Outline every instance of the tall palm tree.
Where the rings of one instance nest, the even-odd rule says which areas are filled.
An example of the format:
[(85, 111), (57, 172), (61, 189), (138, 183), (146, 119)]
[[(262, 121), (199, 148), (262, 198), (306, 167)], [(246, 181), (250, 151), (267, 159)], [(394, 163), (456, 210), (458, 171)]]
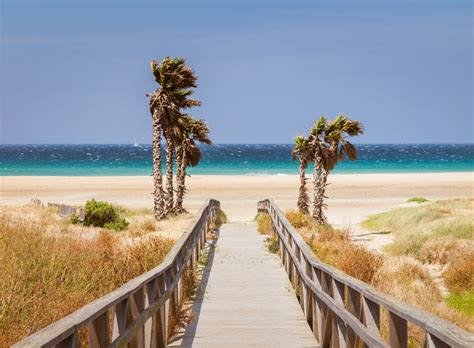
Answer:
[(187, 114), (182, 114), (179, 119), (180, 127), (182, 134), (182, 141), (180, 145), (177, 149), (177, 175), (176, 177), (177, 181), (176, 198), (174, 206), (174, 213), (181, 213), (185, 211), (182, 205), (184, 199), (184, 195), (186, 191), (185, 183), (186, 175), (186, 168), (189, 166), (196, 166), (200, 161), (202, 155), (200, 149), (195, 142), (199, 142), (208, 145), (212, 144), (209, 135), (210, 129), (204, 120), (199, 119), (195, 119), (191, 116)]
[(311, 129), (308, 141), (310, 146), (313, 157), (314, 165), (313, 173), (314, 187), (314, 193), (312, 217), (321, 224), (326, 223), (326, 218), (324, 214), (325, 205), (324, 200), (324, 191), (321, 186), (323, 185), (322, 179), (324, 167), (325, 166), (324, 161), (327, 157), (327, 147), (324, 141), (324, 137), (327, 125), (327, 120), (325, 116), (321, 116), (315, 123)]
[(317, 213), (317, 221), (321, 223), (326, 223), (326, 219), (324, 215), (325, 206), (324, 201), (327, 184), (327, 179), (330, 171), (334, 169), (338, 162), (347, 159), (354, 161), (357, 159), (357, 151), (355, 146), (347, 140), (347, 137), (357, 136), (363, 134), (363, 125), (360, 121), (347, 119), (342, 113), (326, 126), (323, 136), (322, 148), (321, 152), (322, 156), (321, 167), (319, 173), (318, 185), (317, 186), (318, 192), (314, 194), (318, 197), (317, 204), (315, 199), (314, 209)]
[[(165, 57), (160, 65), (156, 60), (152, 60), (151, 67), (155, 80), (160, 85), (154, 92), (148, 95), (150, 98), (150, 110), (152, 115), (153, 125), (153, 157), (154, 165), (153, 169), (154, 185), (154, 207), (156, 219), (161, 219), (171, 212), (173, 205), (173, 151), (175, 144), (174, 133), (172, 130), (176, 128), (181, 108), (187, 108), (200, 105), (200, 101), (190, 98), (194, 88), (197, 86), (197, 77), (192, 69), (186, 66), (184, 58), (177, 58)], [(162, 133), (164, 133), (167, 143), (166, 149), (167, 177), (167, 184), (166, 191), (163, 190), (162, 179), (161, 154), (161, 141)]]
[(299, 174), (300, 182), (299, 193), (298, 197), (297, 204), (299, 211), (305, 214), (309, 214), (309, 208), (310, 200), (307, 192), (306, 183), (305, 171), (308, 164), (308, 160), (311, 160), (313, 158), (311, 148), (309, 142), (307, 138), (301, 135), (297, 135), (295, 138), (294, 145), (292, 152), (292, 157), (294, 161), (298, 157), (299, 165)]

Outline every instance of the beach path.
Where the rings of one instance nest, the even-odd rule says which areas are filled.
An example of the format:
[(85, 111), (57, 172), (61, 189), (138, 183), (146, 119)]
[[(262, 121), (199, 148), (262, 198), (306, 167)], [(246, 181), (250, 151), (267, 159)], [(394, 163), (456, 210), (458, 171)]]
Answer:
[(258, 233), (254, 222), (227, 223), (221, 227), (219, 240), (211, 253), (193, 308), (195, 317), (178, 341), (168, 345), (172, 347), (316, 347), (316, 341), (304, 317), (290, 282), (276, 255), (271, 254), (267, 249), (264, 242), (265, 236)]

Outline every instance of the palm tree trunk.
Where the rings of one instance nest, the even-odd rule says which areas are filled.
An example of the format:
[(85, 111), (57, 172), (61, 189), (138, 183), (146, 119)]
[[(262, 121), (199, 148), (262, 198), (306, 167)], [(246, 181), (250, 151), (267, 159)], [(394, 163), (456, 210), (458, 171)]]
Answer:
[(299, 194), (297, 204), (299, 211), (305, 214), (309, 214), (309, 198), (307, 193), (306, 184), (305, 171), (305, 167), (304, 163), (300, 158), (299, 171), (300, 177), (300, 181)]
[[(320, 149), (318, 148), (315, 153), (314, 164), (314, 196), (313, 211), (312, 216), (318, 223), (323, 224), (327, 223), (324, 213), (325, 204), (324, 203), (326, 182), (327, 180), (327, 173), (323, 167), (323, 159), (322, 154)], [(323, 173), (326, 172), (326, 175)]]
[(165, 200), (164, 207), (164, 211), (165, 215), (169, 215), (173, 209), (174, 194), (173, 187), (173, 155), (174, 147), (172, 139), (169, 131), (165, 131), (165, 136), (167, 144), (166, 145), (166, 177), (167, 175), (166, 184)]
[(184, 145), (181, 145), (177, 151), (176, 160), (177, 165), (176, 186), (176, 198), (174, 206), (174, 212), (178, 214), (185, 212), (182, 206), (184, 198), (185, 190), (186, 166), (186, 154), (184, 150)]
[(152, 141), (153, 145), (153, 169), (154, 191), (154, 215), (157, 220), (161, 220), (164, 216), (164, 210), (163, 212), (164, 204), (163, 196), (162, 177), (161, 148), (161, 144), (162, 130), (160, 117), (158, 116), (158, 112), (154, 112), (152, 117), (153, 129)]

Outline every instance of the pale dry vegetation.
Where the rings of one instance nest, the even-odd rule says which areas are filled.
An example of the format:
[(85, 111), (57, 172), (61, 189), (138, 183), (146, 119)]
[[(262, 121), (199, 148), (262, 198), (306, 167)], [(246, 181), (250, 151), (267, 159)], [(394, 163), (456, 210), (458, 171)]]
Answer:
[[(448, 320), (470, 331), (474, 329), (474, 319), (468, 315), (467, 311), (457, 311), (450, 307), (446, 301), (441, 295), (438, 287), (420, 261), (409, 257), (401, 256), (393, 256), (372, 251), (363, 246), (350, 242), (350, 231), (336, 229), (328, 225), (320, 225), (316, 223), (308, 216), (293, 210), (284, 212), (288, 220), (298, 231), (320, 260), (333, 266), (356, 278), (369, 284), (389, 295)], [(453, 248), (458, 252), (460, 248), (470, 249), (464, 242), (458, 245), (459, 239), (454, 238), (455, 242), (443, 244), (439, 243), (436, 251), (432, 250), (431, 257), (449, 260), (455, 259), (450, 252)], [(464, 264), (452, 272), (453, 283), (472, 284), (472, 270), (474, 260), (468, 259), (472, 264), (467, 261), (471, 268)], [(271, 226), (271, 221), (269, 215), (262, 215), (257, 218), (259, 231), (263, 233), (269, 233)], [(417, 341), (422, 332), (414, 327), (409, 330), (411, 331), (411, 340)], [(457, 209), (463, 209), (464, 204), (456, 202)], [(447, 238), (437, 228), (440, 238)], [(422, 216), (418, 221), (425, 221), (430, 219)], [(465, 299), (461, 298), (456, 301), (462, 304)], [(428, 243), (423, 253), (428, 253)], [(395, 219), (402, 219), (402, 213)], [(464, 290), (470, 285), (463, 285)], [(423, 205), (416, 208), (425, 208)], [(471, 276), (466, 278), (467, 273)]]
[[(389, 254), (414, 258), (422, 264), (431, 264), (440, 267), (443, 271), (443, 282), (449, 292), (447, 299), (438, 301), (444, 309), (446, 304), (468, 317), (465, 327), (473, 329), (474, 323), (474, 199), (456, 199), (438, 201), (417, 207), (402, 208), (393, 210), (386, 213), (370, 216), (362, 225), (370, 230), (391, 232), (394, 236), (394, 242), (385, 248)], [(429, 300), (425, 305), (429, 306)]]
[(130, 223), (127, 230), (118, 232), (102, 228), (88, 227), (72, 224), (69, 218), (60, 218), (53, 209), (35, 206), (13, 207), (1, 206), (0, 214), (0, 289), (0, 346), (8, 346), (25, 336), (32, 333), (110, 291), (122, 285), (129, 280), (158, 265), (163, 259), (181, 233), (186, 230), (192, 218), (190, 214), (157, 222), (152, 219), (152, 211), (134, 211), (122, 208), (122, 214)]

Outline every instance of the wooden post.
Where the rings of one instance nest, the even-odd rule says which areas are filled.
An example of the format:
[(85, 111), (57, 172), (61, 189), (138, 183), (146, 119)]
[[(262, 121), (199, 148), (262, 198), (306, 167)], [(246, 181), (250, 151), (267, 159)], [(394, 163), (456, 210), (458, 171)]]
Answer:
[(439, 339), (435, 336), (428, 332), (426, 332), (424, 343), (422, 346), (422, 347), (429, 348), (449, 348), (450, 346), (444, 342)]
[[(346, 307), (349, 312), (354, 315), (357, 319), (361, 320), (361, 302), (360, 293), (347, 285), (347, 290)], [(356, 335), (350, 326), (347, 326), (347, 347), (357, 347), (357, 337)]]
[(129, 302), (129, 298), (127, 298), (116, 304), (113, 308), (113, 324), (112, 341), (121, 335), (125, 331), (127, 324), (127, 318)]
[(389, 343), (391, 347), (398, 348), (407, 348), (407, 321), (390, 311), (389, 312), (388, 318), (389, 326)]
[(105, 312), (93, 321), (88, 323), (88, 343), (91, 348), (101, 348), (106, 347), (109, 343), (109, 320), (108, 311), (106, 310)]
[(78, 348), (82, 346), (82, 344), (79, 335), (77, 331), (74, 332), (74, 333), (67, 337), (55, 346), (58, 348)]
[[(143, 311), (144, 307), (144, 292), (143, 286), (131, 296), (129, 300), (129, 307), (128, 305), (129, 311), (127, 321), (127, 326), (136, 320), (141, 312)], [(129, 347), (135, 348), (135, 347), (139, 348), (144, 347), (145, 336), (144, 333), (144, 327), (141, 327), (138, 331), (135, 337), (133, 337), (129, 344)]]
[[(157, 312), (156, 319), (157, 321), (155, 326), (154, 324), (154, 328), (156, 328), (156, 332), (157, 348), (162, 348), (166, 347), (167, 343), (168, 321), (168, 311), (169, 301), (166, 301), (164, 305), (161, 306)], [(162, 275), (158, 277), (158, 295), (160, 298), (166, 290), (166, 274), (162, 274)]]
[(376, 337), (380, 337), (380, 306), (376, 303), (370, 300), (363, 296), (362, 299), (364, 323), (370, 333)]
[[(346, 347), (346, 326), (343, 320), (337, 316), (338, 315), (333, 314), (332, 319), (332, 346), (337, 348), (342, 347)], [(336, 303), (339, 307), (344, 308), (345, 298), (345, 289), (344, 284), (332, 278), (332, 287), (333, 297)]]

